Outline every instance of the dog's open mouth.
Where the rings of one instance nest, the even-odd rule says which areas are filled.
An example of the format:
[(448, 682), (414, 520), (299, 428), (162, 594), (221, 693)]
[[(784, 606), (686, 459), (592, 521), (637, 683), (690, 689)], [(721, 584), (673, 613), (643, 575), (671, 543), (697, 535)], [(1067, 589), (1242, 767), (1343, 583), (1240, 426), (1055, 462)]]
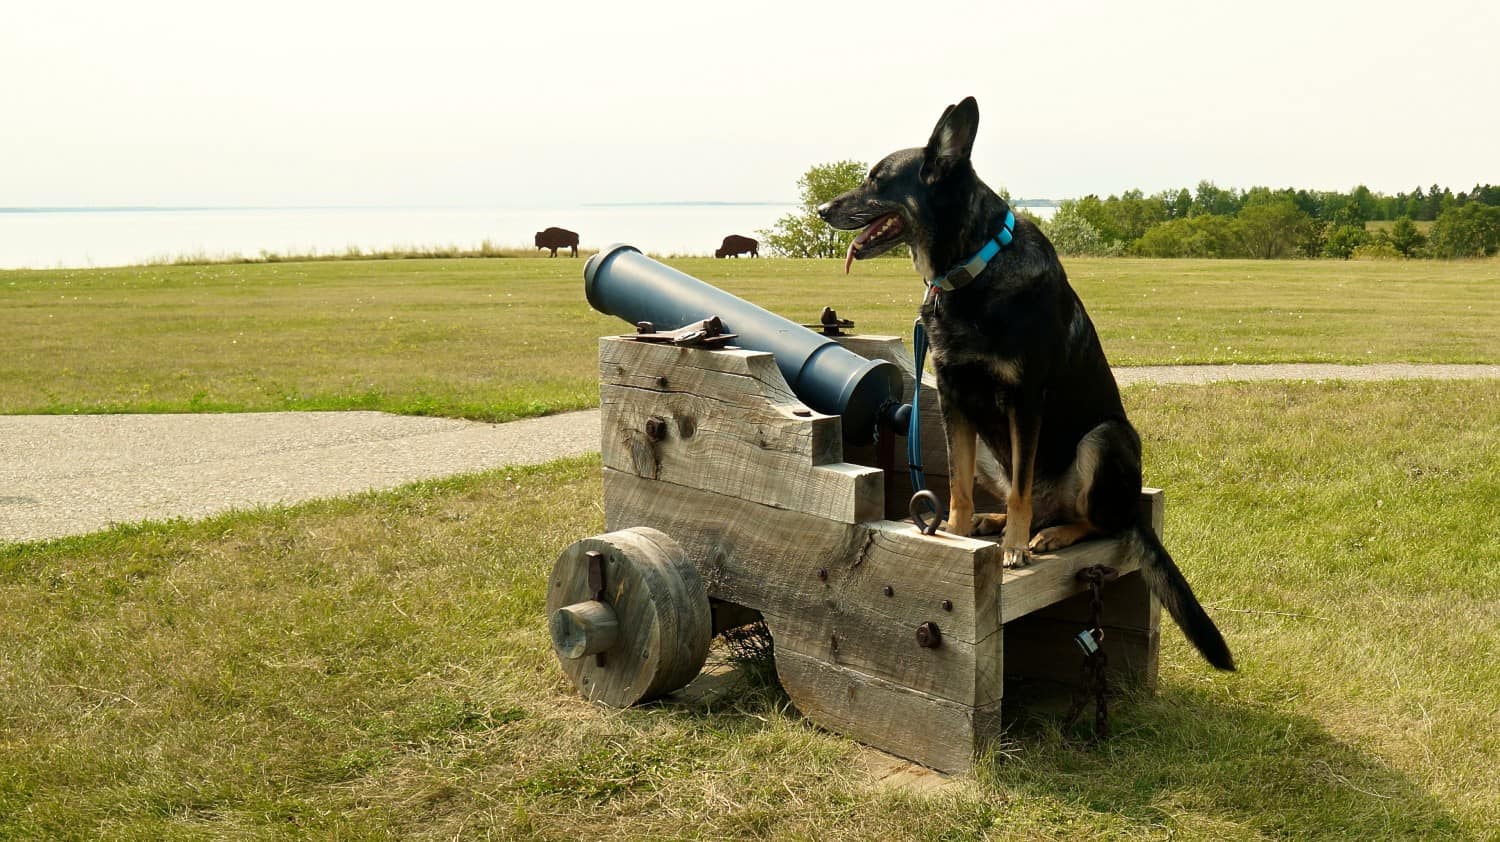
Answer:
[(861, 231), (851, 243), (847, 252), (845, 270), (848, 275), (853, 261), (879, 255), (903, 238), (904, 226), (898, 212), (891, 212), (876, 219)]

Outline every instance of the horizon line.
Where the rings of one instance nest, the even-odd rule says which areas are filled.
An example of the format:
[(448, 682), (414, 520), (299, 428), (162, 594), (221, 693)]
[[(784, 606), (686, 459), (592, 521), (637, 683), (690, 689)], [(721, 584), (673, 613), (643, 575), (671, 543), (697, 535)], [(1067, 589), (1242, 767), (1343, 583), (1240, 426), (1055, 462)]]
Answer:
[(575, 207), (688, 206), (789, 206), (797, 204), (791, 201), (708, 201), (683, 200), (669, 201), (582, 202), (575, 204), (541, 204), (529, 206), (418, 203), (414, 204), (213, 204), (164, 204), (30, 205), (0, 206), (0, 213), (128, 212), (215, 211), (242, 210), (459, 210), (494, 211), (560, 209)]
[[(584, 202), (572, 205), (500, 206), (464, 204), (331, 204), (246, 205), (224, 204), (142, 205), (117, 204), (81, 205), (30, 205), (0, 206), (0, 214), (91, 213), (215, 211), (289, 211), (312, 210), (457, 210), (490, 211), (543, 210), (565, 209), (569, 207), (591, 208), (662, 207), (796, 207), (795, 201), (733, 200), (636, 200), (609, 202)], [(1060, 200), (1050, 199), (1013, 199), (1010, 204), (1018, 207), (1037, 206), (1056, 206)]]

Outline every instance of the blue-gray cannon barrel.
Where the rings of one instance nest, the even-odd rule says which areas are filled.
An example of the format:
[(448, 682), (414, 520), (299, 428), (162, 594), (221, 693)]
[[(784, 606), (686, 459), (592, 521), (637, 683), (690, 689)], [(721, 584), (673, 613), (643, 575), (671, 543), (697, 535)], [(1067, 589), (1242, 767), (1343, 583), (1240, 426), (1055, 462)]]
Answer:
[(737, 346), (772, 353), (784, 378), (802, 401), (819, 412), (842, 416), (843, 435), (848, 444), (868, 444), (874, 440), (878, 420), (898, 410), (902, 395), (902, 375), (893, 363), (859, 356), (830, 339), (648, 257), (632, 246), (614, 243), (590, 258), (584, 268), (586, 299), (595, 310), (635, 323), (647, 320), (663, 331), (718, 315), (726, 331), (737, 335)]

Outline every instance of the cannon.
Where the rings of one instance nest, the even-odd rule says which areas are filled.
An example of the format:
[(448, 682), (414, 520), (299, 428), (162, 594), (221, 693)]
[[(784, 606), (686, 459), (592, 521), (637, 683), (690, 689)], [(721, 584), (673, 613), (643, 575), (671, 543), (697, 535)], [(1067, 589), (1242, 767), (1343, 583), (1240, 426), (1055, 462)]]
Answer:
[[(585, 291), (592, 306), (632, 322), (650, 321), (654, 330), (599, 339), (604, 534), (577, 540), (557, 557), (547, 588), (546, 608), (554, 653), (582, 696), (603, 704), (625, 707), (669, 695), (698, 676), (715, 634), (759, 618), (772, 636), (777, 676), (797, 710), (820, 726), (944, 772), (963, 772), (1001, 729), (1001, 702), (1052, 705), (1082, 685), (1082, 656), (1073, 640), (1092, 615), (1088, 593), (1076, 574), (1097, 564), (1116, 568), (1120, 576), (1104, 587), (1103, 642), (1113, 679), (1152, 689), (1157, 673), (1159, 606), (1113, 539), (1091, 541), (1036, 558), (1024, 569), (1004, 569), (996, 542), (941, 532), (926, 535), (906, 516), (910, 491), (905, 454), (871, 441), (890, 441), (890, 415), (920, 387), (928, 434), (921, 455), (932, 490), (946, 496), (946, 457), (932, 382), (914, 382), (912, 358), (898, 337), (818, 335), (621, 245), (594, 256), (585, 268)], [(703, 347), (637, 339), (716, 316), (735, 339)], [(1144, 491), (1139, 516), (1159, 533), (1164, 509), (1161, 491)], [(696, 329), (668, 337), (700, 336)]]
[(835, 341), (647, 257), (631, 246), (615, 243), (591, 257), (584, 267), (585, 295), (593, 309), (636, 323), (644, 322), (675, 327), (717, 316), (727, 331), (736, 334), (740, 347), (771, 353), (785, 381), (813, 410), (841, 417), (846, 438), (853, 443), (868, 444), (874, 440), (877, 422), (883, 414), (894, 425), (903, 383), (898, 368), (886, 360), (870, 360), (848, 351)]

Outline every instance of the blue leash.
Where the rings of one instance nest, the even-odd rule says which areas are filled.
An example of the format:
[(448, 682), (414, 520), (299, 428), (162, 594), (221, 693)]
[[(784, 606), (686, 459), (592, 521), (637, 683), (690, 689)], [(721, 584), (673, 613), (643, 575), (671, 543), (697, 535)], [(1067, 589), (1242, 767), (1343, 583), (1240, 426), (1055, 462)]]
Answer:
[[(921, 384), (928, 342), (924, 328), (919, 318), (915, 323), (913, 333), (913, 352), (915, 360), (915, 371), (913, 392), (908, 423), (907, 448), (908, 465), (913, 492), (909, 507), (912, 520), (923, 534), (934, 535), (946, 515), (943, 505), (936, 495), (925, 487), (925, 476), (922, 464), (922, 451), (920, 439), (920, 400)], [(930, 522), (923, 513), (923, 506), (931, 517)]]
[(919, 318), (914, 324), (913, 337), (913, 352), (915, 360), (915, 381), (911, 404), (911, 412), (908, 425), (907, 450), (908, 463), (913, 492), (925, 491), (925, 475), (922, 463), (922, 453), (920, 441), (920, 418), (919, 399), (925, 361), (928, 352), (926, 332)]
[[(927, 336), (920, 318), (914, 322), (913, 337), (913, 354), (915, 361), (915, 378), (908, 425), (907, 452), (910, 477), (914, 494), (910, 506), (913, 518), (926, 534), (933, 534), (945, 513), (937, 497), (926, 489), (920, 440), (920, 420), (919, 399), (925, 360), (928, 350)], [(1008, 210), (1001, 231), (991, 239), (970, 259), (947, 273), (927, 282), (927, 296), (937, 295), (939, 291), (952, 291), (966, 285), (979, 275), (994, 256), (1012, 242), (1015, 220), (1013, 213)], [(930, 530), (917, 513), (919, 499), (926, 502), (932, 514), (936, 516)]]

